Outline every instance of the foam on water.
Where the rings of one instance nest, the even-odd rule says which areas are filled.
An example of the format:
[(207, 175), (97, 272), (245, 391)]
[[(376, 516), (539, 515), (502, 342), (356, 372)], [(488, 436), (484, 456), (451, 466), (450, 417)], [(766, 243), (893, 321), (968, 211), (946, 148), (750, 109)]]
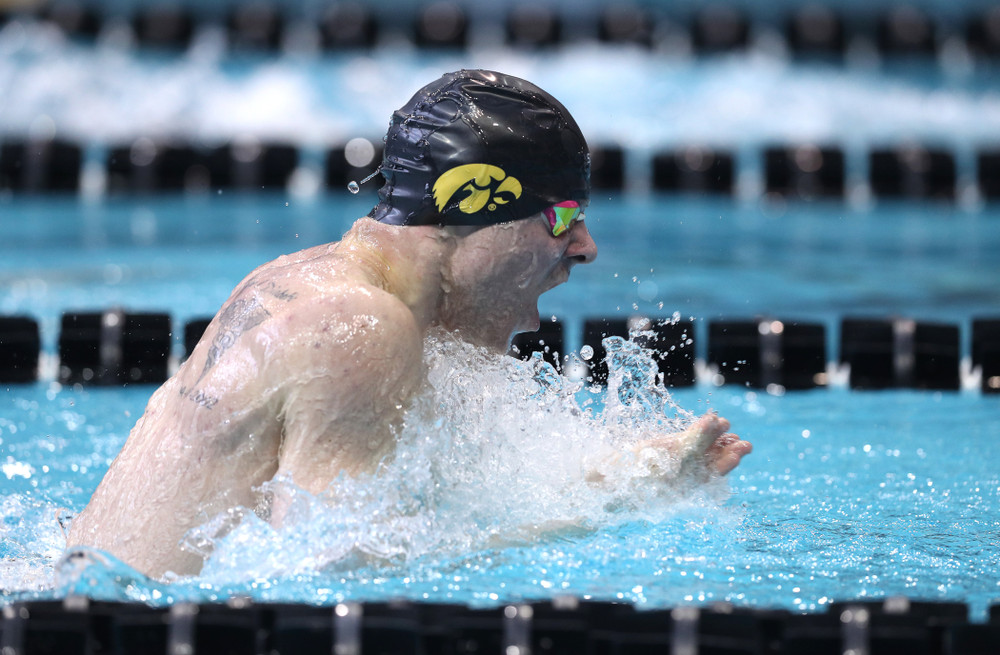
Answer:
[[(189, 535), (188, 548), (210, 554), (202, 576), (221, 583), (313, 571), (351, 569), (361, 564), (399, 565), (427, 556), (438, 557), (553, 538), (617, 521), (625, 514), (654, 518), (669, 510), (680, 491), (652, 481), (658, 470), (677, 468), (670, 455), (615, 458), (616, 453), (642, 438), (679, 430), (689, 417), (671, 404), (669, 396), (655, 378), (655, 363), (633, 343), (618, 339), (611, 343), (614, 375), (603, 412), (593, 403), (577, 400), (583, 384), (570, 382), (539, 357), (526, 362), (500, 356), (443, 335), (427, 338), (428, 384), (405, 414), (396, 452), (374, 475), (338, 478), (322, 496), (311, 496), (284, 479), (271, 482), (265, 492), (291, 501), (280, 529), (247, 511), (223, 515)], [(588, 471), (599, 470), (606, 477), (600, 485), (588, 481)]]
[(59, 527), (58, 518), (65, 511), (48, 501), (37, 499), (25, 494), (0, 497), (0, 513), (3, 517), (0, 528), (0, 589), (28, 592), (44, 592), (52, 587), (52, 565), (60, 558), (65, 547), (65, 536)]
[[(464, 345), (430, 342), (433, 386), (409, 414), (400, 451), (375, 479), (338, 482), (330, 492), (357, 492), (351, 503), (331, 506), (332, 495), (316, 499), (297, 491), (285, 525), (276, 531), (249, 512), (220, 518), (189, 540), (194, 547), (215, 548), (202, 575), (168, 582), (151, 581), (107, 554), (92, 552), (59, 561), (64, 540), (54, 512), (59, 508), (81, 509), (148, 396), (148, 390), (90, 392), (64, 389), (36, 405), (31, 396), (49, 396), (50, 388), (24, 389), (21, 400), (2, 399), (8, 423), (0, 422), (11, 479), (4, 479), (4, 522), (0, 539), (0, 602), (77, 592), (93, 597), (155, 603), (220, 601), (237, 594), (261, 601), (325, 603), (403, 598), (483, 605), (571, 594), (583, 598), (616, 599), (656, 608), (724, 600), (739, 604), (816, 611), (833, 601), (893, 595), (969, 602), (973, 619), (983, 620), (989, 603), (1000, 597), (1000, 554), (994, 546), (1000, 525), (998, 457), (987, 445), (1000, 428), (997, 405), (972, 393), (866, 392), (831, 389), (774, 396), (732, 387), (680, 389), (672, 394), (684, 408), (717, 407), (755, 447), (755, 453), (723, 483), (653, 484), (643, 463), (633, 460), (606, 486), (589, 485), (579, 479), (588, 453), (636, 441), (647, 426), (670, 428), (689, 422), (654, 385), (638, 385), (645, 397), (625, 407), (618, 404), (633, 391), (615, 377), (606, 398), (552, 376), (546, 367), (489, 357)], [(461, 391), (459, 406), (419, 431), (423, 415)], [(649, 361), (623, 345), (626, 359), (637, 363), (629, 379), (642, 380)], [(573, 519), (581, 529), (540, 523), (548, 517)], [(472, 363), (450, 370), (444, 352)], [(476, 441), (463, 428), (482, 430), (491, 441)], [(510, 387), (495, 384), (497, 372), (513, 377)]]

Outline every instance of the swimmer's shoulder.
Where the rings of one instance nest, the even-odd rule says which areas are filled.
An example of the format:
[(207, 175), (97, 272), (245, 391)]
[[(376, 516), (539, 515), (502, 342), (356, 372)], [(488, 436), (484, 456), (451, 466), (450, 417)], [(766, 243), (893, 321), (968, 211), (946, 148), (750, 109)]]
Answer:
[(286, 330), (276, 351), (280, 351), (267, 368), (282, 382), (281, 387), (286, 393), (307, 384), (313, 387), (313, 393), (335, 395), (358, 411), (392, 388), (409, 392), (418, 385), (423, 373), (423, 336), (411, 311), (399, 298), (375, 286), (359, 284), (344, 284), (317, 295), (289, 312), (290, 320), (286, 319)]
[(304, 365), (303, 358), (326, 365), (324, 356), (337, 357), (380, 349), (388, 355), (409, 357), (411, 351), (422, 352), (423, 334), (410, 308), (396, 295), (388, 291), (365, 269), (338, 255), (334, 246), (319, 246), (274, 260), (258, 268), (245, 279), (229, 301), (242, 312), (247, 307), (258, 304), (266, 313), (265, 328), (270, 341), (282, 345), (278, 348), (267, 348), (269, 356), (289, 357)]
[(293, 309), (300, 329), (311, 330), (339, 339), (354, 341), (361, 339), (402, 339), (418, 345), (423, 339), (412, 311), (400, 298), (376, 285), (364, 281), (355, 280), (341, 280), (303, 298)]

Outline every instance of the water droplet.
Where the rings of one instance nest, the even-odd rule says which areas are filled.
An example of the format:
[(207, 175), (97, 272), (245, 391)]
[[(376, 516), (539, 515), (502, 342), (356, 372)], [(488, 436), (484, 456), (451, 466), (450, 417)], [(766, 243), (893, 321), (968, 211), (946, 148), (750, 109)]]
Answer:
[(348, 185), (348, 190), (353, 194), (357, 194), (360, 190), (360, 186), (357, 182), (352, 180)]
[(588, 345), (583, 345), (580, 350), (580, 354), (581, 358), (585, 361), (589, 361), (593, 358), (594, 354), (594, 349)]

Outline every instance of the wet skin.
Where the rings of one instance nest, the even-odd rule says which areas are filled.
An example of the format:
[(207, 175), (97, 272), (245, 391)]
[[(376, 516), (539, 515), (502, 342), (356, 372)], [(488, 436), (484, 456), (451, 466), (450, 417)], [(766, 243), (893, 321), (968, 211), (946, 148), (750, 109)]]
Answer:
[(633, 450), (639, 451), (645, 448), (665, 449), (673, 453), (681, 459), (682, 470), (696, 469), (704, 465), (711, 474), (726, 475), (737, 467), (743, 457), (752, 451), (751, 443), (741, 439), (736, 435), (728, 432), (731, 423), (727, 420), (710, 411), (697, 420), (682, 433), (657, 437), (639, 443)]
[[(187, 531), (232, 506), (249, 507), (280, 524), (286, 498), (260, 498), (258, 487), (280, 475), (313, 494), (322, 492), (337, 475), (371, 472), (394, 447), (393, 429), (424, 377), (423, 342), (428, 330), (443, 327), (476, 344), (505, 353), (513, 333), (538, 329), (538, 296), (567, 280), (573, 267), (593, 261), (598, 251), (584, 223), (578, 223), (558, 237), (553, 237), (546, 219), (542, 214), (512, 223), (475, 229), (385, 225), (362, 217), (340, 241), (285, 256), (261, 266), (240, 283), (209, 326), (197, 347), (172, 378), (157, 390), (86, 508), (73, 520), (67, 544), (103, 548), (150, 577), (199, 572), (203, 559), (178, 547)], [(720, 475), (729, 472), (750, 449), (749, 444), (727, 434), (728, 422), (708, 414), (686, 433), (685, 452)], [(645, 447), (673, 449), (678, 439), (650, 438)]]

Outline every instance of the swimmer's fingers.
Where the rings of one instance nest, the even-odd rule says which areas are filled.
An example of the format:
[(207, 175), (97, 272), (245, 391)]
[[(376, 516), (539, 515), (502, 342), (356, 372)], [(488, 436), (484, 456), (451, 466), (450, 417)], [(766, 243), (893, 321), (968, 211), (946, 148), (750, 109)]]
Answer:
[(687, 457), (693, 454), (707, 452), (716, 439), (730, 428), (729, 421), (711, 412), (700, 417), (686, 429), (682, 432), (664, 434), (642, 441), (633, 448), (636, 453), (647, 448), (662, 449), (682, 457)]
[(694, 450), (698, 452), (708, 452), (718, 439), (722, 438), (726, 434), (730, 427), (730, 422), (726, 419), (717, 415), (716, 413), (710, 412), (700, 417), (688, 431), (694, 431)]
[[(671, 478), (691, 474), (698, 476), (726, 475), (740, 463), (741, 458), (751, 452), (752, 444), (729, 432), (730, 422), (712, 411), (700, 417), (685, 430), (679, 433), (663, 434), (642, 441), (631, 448), (632, 455), (658, 471), (657, 452), (667, 453), (675, 464), (664, 469), (672, 471), (666, 475)], [(596, 471), (587, 475), (588, 482), (604, 482), (604, 476)]]
[[(728, 432), (731, 426), (729, 421), (711, 411), (701, 417), (682, 435), (686, 443), (682, 451), (684, 461), (681, 468), (693, 470), (703, 465), (707, 467), (709, 474), (726, 475), (738, 466), (743, 456), (753, 451), (750, 442), (742, 440), (735, 434)], [(694, 459), (705, 463), (696, 465)]]
[(676, 453), (682, 460), (699, 459), (708, 453), (717, 439), (726, 433), (730, 426), (730, 422), (711, 411), (700, 417), (684, 431), (674, 436)]
[(714, 440), (712, 444), (709, 447), (708, 452), (709, 454), (718, 453), (726, 447), (740, 440), (738, 436), (733, 433), (725, 433)]
[(715, 440), (705, 455), (710, 469), (720, 475), (726, 475), (738, 466), (743, 456), (748, 455), (752, 450), (752, 444), (731, 433), (721, 435)]

